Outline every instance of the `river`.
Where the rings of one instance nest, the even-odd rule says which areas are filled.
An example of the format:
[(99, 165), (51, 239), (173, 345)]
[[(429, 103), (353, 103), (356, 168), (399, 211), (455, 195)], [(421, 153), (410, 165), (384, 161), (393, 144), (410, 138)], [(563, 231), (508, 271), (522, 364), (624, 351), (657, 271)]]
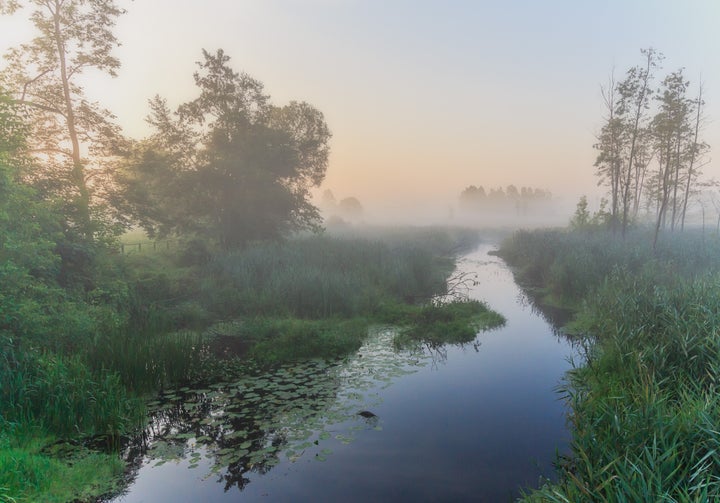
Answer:
[(142, 446), (133, 456), (134, 469), (123, 494), (113, 499), (113, 503), (266, 501), (311, 502), (389, 501), (398, 502), (443, 501), (501, 502), (514, 500), (522, 488), (536, 487), (542, 477), (552, 477), (556, 452), (567, 452), (566, 407), (555, 390), (570, 366), (573, 349), (530, 303), (501, 259), (487, 253), (494, 247), (488, 243), (461, 258), (457, 270), (476, 277), (475, 285), (468, 285), (470, 297), (482, 300), (508, 320), (503, 327), (479, 334), (473, 344), (397, 352), (392, 349), (392, 329), (377, 327), (358, 354), (338, 362), (312, 362), (198, 390), (178, 389), (152, 404), (156, 409), (155, 420)]

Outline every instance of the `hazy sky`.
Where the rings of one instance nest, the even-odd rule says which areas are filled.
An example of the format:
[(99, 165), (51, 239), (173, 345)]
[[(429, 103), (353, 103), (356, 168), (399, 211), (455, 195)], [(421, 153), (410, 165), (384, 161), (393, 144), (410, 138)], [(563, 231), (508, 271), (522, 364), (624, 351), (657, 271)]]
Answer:
[[(192, 73), (203, 48), (213, 51), (221, 47), (232, 58), (231, 65), (262, 81), (276, 105), (292, 100), (306, 100), (323, 112), (333, 133), (331, 157), (325, 184), (339, 198), (356, 195), (368, 209), (397, 206), (451, 204), (468, 184), (489, 186), (526, 185), (547, 189), (574, 202), (580, 194), (597, 192), (592, 145), (603, 115), (600, 85), (606, 82), (614, 66), (617, 76), (641, 61), (640, 49), (651, 46), (666, 54), (663, 72), (685, 67), (687, 77), (695, 84), (703, 77), (709, 120), (703, 137), (717, 151), (720, 147), (720, 29), (720, 1), (544, 0), (465, 1), (453, 0), (167, 0), (120, 1), (127, 9), (116, 30), (123, 45), (115, 52), (122, 62), (119, 77), (88, 78), (86, 92), (116, 114), (127, 135), (139, 138), (146, 134), (147, 99), (158, 93), (174, 106), (194, 96)], [(29, 35), (23, 15), (0, 19), (0, 47), (16, 42)], [(708, 176), (720, 178), (720, 167), (713, 161), (704, 169)]]

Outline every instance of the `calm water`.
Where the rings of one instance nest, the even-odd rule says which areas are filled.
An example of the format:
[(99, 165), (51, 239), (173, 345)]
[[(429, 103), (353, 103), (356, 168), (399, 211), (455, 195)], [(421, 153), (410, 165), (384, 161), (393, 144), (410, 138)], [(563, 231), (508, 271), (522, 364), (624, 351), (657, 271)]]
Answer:
[(489, 255), (489, 244), (466, 256), (459, 264), (460, 270), (477, 274), (478, 284), (470, 288), (470, 296), (483, 300), (507, 318), (505, 327), (478, 335), (474, 344), (396, 354), (391, 348), (392, 330), (378, 328), (357, 355), (339, 362), (284, 367), (274, 372), (198, 390), (179, 390), (153, 404), (158, 410), (144, 447), (136, 453), (134, 475), (125, 493), (112, 501), (116, 503), (161, 502), (296, 501), (475, 501), (512, 501), (522, 487), (536, 487), (541, 476), (551, 476), (556, 449), (565, 451), (569, 438), (565, 422), (565, 408), (554, 389), (560, 383), (573, 350), (531, 306), (500, 259)]

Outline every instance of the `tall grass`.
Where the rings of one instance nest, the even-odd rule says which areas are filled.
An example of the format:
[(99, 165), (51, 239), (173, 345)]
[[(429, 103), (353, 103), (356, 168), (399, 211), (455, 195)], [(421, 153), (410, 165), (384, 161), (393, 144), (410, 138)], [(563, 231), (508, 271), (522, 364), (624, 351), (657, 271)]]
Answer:
[(117, 373), (105, 371), (93, 372), (79, 355), (63, 356), (46, 351), (32, 350), (18, 351), (6, 343), (0, 351), (0, 419), (12, 423), (36, 424), (48, 431), (61, 436), (72, 437), (82, 434), (89, 435), (105, 435), (112, 439), (142, 423), (142, 405), (129, 396)]
[(106, 494), (116, 489), (118, 478), (123, 472), (124, 466), (120, 458), (114, 455), (92, 452), (84, 448), (75, 446), (70, 448), (69, 444), (56, 444), (60, 449), (47, 448), (48, 443), (52, 440), (40, 432), (14, 427), (0, 429), (0, 502), (5, 503), (36, 502), (63, 503), (70, 501), (97, 501), (97, 494)]
[[(566, 283), (557, 279), (585, 262), (584, 284), (573, 292), (584, 292), (574, 329), (589, 347), (587, 364), (571, 371), (563, 391), (572, 408), (570, 419), (573, 433), (572, 454), (559, 462), (560, 480), (555, 484), (549, 483), (526, 496), (526, 501), (593, 501), (606, 502), (645, 501), (714, 501), (720, 499), (720, 387), (720, 253), (715, 243), (701, 235), (686, 233), (666, 238), (655, 253), (645, 243), (646, 236), (637, 235), (623, 242), (602, 234), (536, 233), (515, 236), (507, 251), (520, 270), (534, 260), (533, 249), (538, 247), (543, 266), (538, 269), (545, 287), (562, 296)], [(552, 259), (536, 242), (555, 242)]]
[(453, 260), (450, 254), (454, 244), (449, 236), (437, 233), (435, 240), (442, 241), (447, 251), (443, 257), (437, 253), (438, 242), (430, 242), (427, 247), (412, 239), (387, 241), (320, 236), (297, 239), (290, 242), (263, 244), (239, 252), (217, 257), (209, 264), (207, 278), (201, 288), (201, 298), (211, 311), (228, 315), (282, 315), (304, 318), (351, 317), (374, 312), (386, 300), (412, 302), (444, 292), (446, 278), (453, 268)]
[(115, 333), (105, 334), (85, 352), (89, 365), (97, 372), (111, 371), (117, 374), (125, 388), (137, 394), (152, 392), (170, 385), (188, 381), (200, 373), (207, 354), (205, 338), (202, 332), (184, 330), (173, 332), (161, 332), (142, 331), (127, 333)]
[(503, 242), (500, 253), (505, 260), (513, 266), (517, 277), (525, 285), (543, 287), (549, 293), (571, 303), (585, 297), (595, 288), (615, 269), (620, 269), (630, 275), (638, 274), (645, 270), (654, 275), (656, 281), (667, 282), (679, 277), (690, 278), (704, 274), (711, 270), (720, 271), (720, 240), (715, 236), (706, 236), (700, 233), (686, 232), (681, 235), (669, 235), (663, 236), (656, 249), (652, 249), (652, 235), (641, 230), (631, 233), (623, 240), (606, 232), (571, 231), (557, 229), (547, 230), (519, 231)]

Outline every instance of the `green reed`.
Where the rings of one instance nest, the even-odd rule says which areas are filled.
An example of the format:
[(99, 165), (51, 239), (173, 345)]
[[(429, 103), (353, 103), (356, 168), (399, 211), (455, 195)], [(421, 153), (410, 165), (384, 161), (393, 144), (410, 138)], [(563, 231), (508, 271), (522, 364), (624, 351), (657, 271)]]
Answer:
[[(258, 245), (239, 252), (218, 256), (209, 264), (207, 278), (201, 288), (201, 299), (210, 311), (227, 315), (285, 315), (303, 318), (351, 317), (371, 313), (386, 298), (410, 302), (428, 298), (444, 291), (446, 279), (453, 267), (452, 254), (453, 242), (450, 237), (440, 234), (425, 247), (413, 239), (385, 241), (350, 238), (336, 238), (325, 236), (301, 238), (282, 243), (273, 243)], [(437, 254), (439, 240), (445, 241), (446, 254), (442, 257)]]

